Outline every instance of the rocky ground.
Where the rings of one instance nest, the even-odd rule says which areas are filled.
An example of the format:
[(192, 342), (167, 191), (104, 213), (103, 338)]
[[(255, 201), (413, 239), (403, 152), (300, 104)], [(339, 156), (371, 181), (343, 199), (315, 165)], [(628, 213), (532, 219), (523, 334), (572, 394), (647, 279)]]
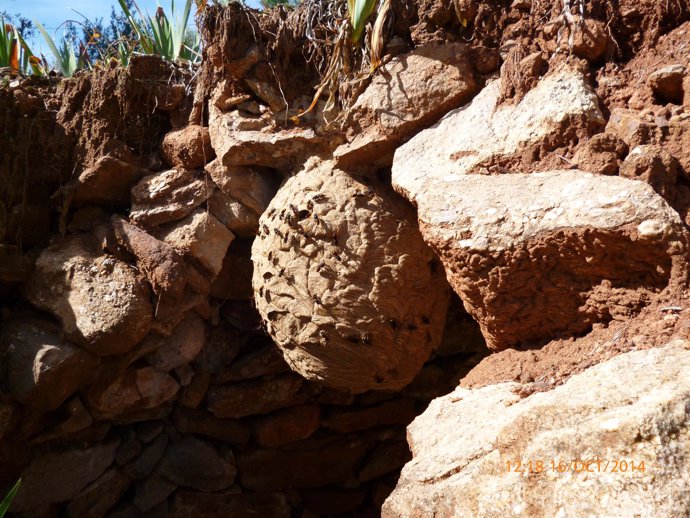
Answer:
[(690, 5), (684, 0), (586, 1), (582, 18), (574, 1), (520, 0), (509, 2), (406, 0), (394, 3), (384, 64), (372, 77), (340, 85), (337, 110), (322, 100), (305, 116), (329, 55), (327, 23), (308, 7), (259, 13), (238, 6), (206, 9), (199, 21), (206, 46), (203, 68), (196, 75), (152, 57), (136, 57), (127, 69), (110, 65), (69, 79), (18, 79), (0, 87), (3, 145), (0, 150), (0, 491), (23, 479), (10, 513), (19, 517), (311, 517), (610, 516), (689, 516), (690, 293), (687, 268), (690, 241)]

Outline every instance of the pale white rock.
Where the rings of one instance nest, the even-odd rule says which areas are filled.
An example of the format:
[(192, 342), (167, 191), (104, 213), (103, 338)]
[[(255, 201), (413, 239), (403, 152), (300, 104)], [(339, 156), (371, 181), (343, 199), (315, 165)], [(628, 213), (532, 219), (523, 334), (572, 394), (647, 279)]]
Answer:
[(646, 184), (616, 177), (597, 176), (576, 170), (535, 173), (474, 174), (487, 167), (522, 163), (523, 152), (546, 152), (564, 131), (572, 132), (572, 126), (586, 132), (602, 127), (604, 122), (596, 97), (583, 74), (565, 67), (546, 76), (516, 104), (499, 104), (500, 82), (491, 82), (469, 105), (451, 112), (433, 127), (418, 134), (396, 151), (392, 171), (393, 187), (416, 205), (423, 238), (441, 255), (449, 281), (481, 328), (489, 347), (495, 350), (523, 345), (534, 346), (552, 338), (586, 332), (596, 323), (628, 318), (641, 309), (652, 294), (662, 290), (680, 275), (681, 265), (687, 254), (687, 233), (677, 213)]
[(279, 130), (265, 120), (254, 117), (244, 117), (237, 111), (224, 112), (212, 104), (209, 107), (209, 133), (212, 147), (221, 163), (227, 166), (234, 165), (254, 165), (278, 168), (288, 167), (299, 157), (319, 147), (323, 140), (310, 128), (292, 128)]
[[(600, 516), (611, 518), (685, 517), (690, 506), (690, 421), (687, 410), (690, 399), (690, 342), (677, 340), (661, 348), (623, 354), (571, 378), (564, 384), (548, 392), (537, 393), (525, 398), (518, 395), (519, 383), (505, 383), (474, 389), (457, 388), (454, 392), (435, 400), (408, 428), (408, 439), (414, 458), (403, 469), (396, 488), (382, 508), (382, 518), (414, 518), (432, 516), (439, 518), (486, 518), (512, 516), (530, 518)], [(527, 462), (543, 461), (543, 472), (530, 474), (508, 470), (508, 461), (514, 466), (519, 460), (528, 471)], [(582, 464), (572, 465), (562, 473), (551, 469), (562, 461), (569, 463), (574, 460), (589, 461), (590, 472), (584, 471)], [(618, 472), (614, 472), (614, 461), (618, 462)]]
[(396, 151), (393, 166), (392, 179), (395, 188), (423, 210), (434, 204), (433, 196), (437, 189), (450, 188), (445, 182), (457, 176), (465, 174), (481, 163), (493, 158), (511, 155), (531, 144), (539, 142), (559, 128), (563, 123), (572, 119), (595, 125), (603, 125), (604, 121), (596, 96), (583, 76), (567, 69), (561, 70), (544, 78), (517, 104), (499, 104), (500, 92), (500, 80), (492, 81), (478, 94), (470, 104), (452, 111), (431, 128), (421, 132)]

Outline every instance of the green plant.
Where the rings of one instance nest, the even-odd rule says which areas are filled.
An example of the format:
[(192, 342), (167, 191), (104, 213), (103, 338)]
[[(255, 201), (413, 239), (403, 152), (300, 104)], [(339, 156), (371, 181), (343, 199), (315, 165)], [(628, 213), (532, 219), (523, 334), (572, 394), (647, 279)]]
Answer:
[(6, 23), (4, 17), (0, 16), (0, 68), (6, 68), (15, 73), (27, 73), (30, 67), (32, 72), (38, 74), (42, 72), (42, 69), (26, 42), (20, 33), (12, 24)]
[[(323, 94), (328, 92), (324, 113), (334, 111), (339, 97), (341, 109), (354, 99), (351, 92), (356, 91), (353, 86), (369, 78), (380, 65), (384, 46), (384, 27), (391, 10), (391, 0), (347, 0), (347, 17), (340, 16), (334, 25), (329, 19), (325, 25), (338, 27), (337, 32), (331, 40), (332, 44), (328, 67), (323, 75), (312, 102), (308, 108), (292, 120), (297, 122), (300, 117), (312, 111)], [(370, 33), (368, 43), (363, 50), (359, 52), (369, 19), (376, 10), (377, 14), (373, 29)], [(319, 0), (310, 0), (308, 8), (318, 10), (323, 6)], [(314, 34), (314, 27), (307, 27), (308, 34)], [(319, 17), (309, 14), (306, 18), (311, 19)]]
[(88, 42), (84, 45), (82, 44), (78, 56), (73, 43), (68, 37), (63, 36), (57, 45), (55, 40), (46, 30), (40, 22), (34, 21), (39, 31), (47, 43), (52, 53), (56, 60), (58, 70), (66, 77), (70, 77), (78, 70), (85, 68), (89, 65), (86, 48), (94, 42), (99, 36), (98, 32), (93, 32)]
[(134, 15), (124, 0), (118, 1), (137, 38), (137, 43), (143, 54), (157, 55), (165, 59), (172, 61), (182, 60), (194, 63), (200, 62), (200, 42), (198, 37), (190, 37), (187, 26), (191, 12), (192, 0), (186, 0), (181, 14), (177, 12), (174, 0), (171, 0), (171, 23), (162, 7), (158, 7), (154, 16), (143, 13), (137, 4), (132, 2), (139, 16)]
[(0, 518), (1, 518), (5, 515), (18, 491), (21, 483), (21, 479), (19, 479), (0, 503)]

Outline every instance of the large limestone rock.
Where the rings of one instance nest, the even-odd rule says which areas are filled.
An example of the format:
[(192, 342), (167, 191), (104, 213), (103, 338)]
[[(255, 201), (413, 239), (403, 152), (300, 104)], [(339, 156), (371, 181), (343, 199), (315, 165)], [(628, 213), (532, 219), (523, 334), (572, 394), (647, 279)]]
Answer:
[(396, 489), (384, 503), (382, 518), (413, 518), (431, 516), (439, 518), (523, 516), (528, 518), (599, 516), (622, 518), (634, 516), (645, 518), (686, 516), (690, 505), (690, 421), (687, 414), (690, 397), (690, 342), (678, 341), (661, 348), (624, 354), (575, 376), (556, 389), (521, 398), (518, 383), (504, 383), (471, 390), (462, 388), (434, 401), (408, 428), (408, 438), (414, 458), (404, 467)]
[[(421, 132), (396, 151), (393, 166), (393, 183), (395, 188), (418, 206), (422, 218), (426, 209), (435, 205), (438, 191), (447, 188), (446, 179), (481, 169), (513, 165), (523, 152), (542, 152), (552, 145), (556, 146), (577, 128), (586, 133), (605, 124), (595, 95), (583, 76), (568, 69), (562, 69), (543, 79), (517, 104), (500, 104), (500, 80), (491, 82), (467, 105), (449, 113), (430, 129)], [(533, 154), (526, 162), (533, 163)]]
[(464, 44), (452, 42), (443, 44), (435, 43), (424, 45), (405, 55), (397, 56), (381, 67), (366, 90), (361, 94), (348, 114), (347, 123), (350, 128), (349, 141), (336, 150), (334, 154), (339, 163), (362, 162), (388, 157), (400, 142), (436, 120), (445, 113), (466, 103), (477, 90), (474, 72), (470, 63), (468, 47)]
[[(603, 123), (595, 95), (581, 75), (563, 68), (546, 77), (516, 105), (498, 105), (499, 83), (491, 83), (466, 107), (450, 113), (434, 127), (419, 134), (396, 151), (393, 167), (393, 187), (417, 205), (421, 231), (426, 242), (439, 252), (451, 284), (480, 326), (489, 347), (495, 350), (513, 346), (536, 345), (555, 336), (586, 332), (593, 323), (628, 317), (673, 280), (672, 264), (680, 265), (687, 252), (687, 234), (676, 212), (646, 185), (615, 177), (596, 176), (576, 170), (520, 175), (522, 160), (536, 151), (541, 157), (573, 131), (587, 132)], [(517, 172), (498, 175), (474, 174), (486, 169), (506, 173), (505, 166)]]
[(572, 334), (587, 331), (595, 322), (629, 318), (645, 304), (653, 293), (660, 291), (680, 276), (687, 252), (687, 233), (677, 213), (646, 184), (617, 177), (601, 176), (574, 170), (497, 176), (467, 175), (448, 178), (445, 189), (437, 191), (436, 206), (420, 215), (420, 224), (426, 239), (441, 255), (451, 284), (463, 300), (467, 309), (479, 323), (489, 347), (496, 350), (512, 346), (537, 343), (558, 334)]
[(444, 272), (418, 234), (412, 211), (383, 186), (370, 187), (327, 163), (314, 167), (309, 165), (281, 188), (261, 220), (261, 231), (253, 246), (255, 300), (269, 332), (281, 349), (291, 368), (307, 378), (355, 392), (373, 389), (398, 389), (410, 382), (441, 338), (448, 301)]
[(100, 362), (99, 358), (61, 339), (58, 330), (49, 322), (38, 320), (20, 320), (7, 325), (0, 336), (0, 343), (7, 346), (6, 352), (7, 366), (7, 384), (11, 395), (18, 401), (33, 408), (43, 411), (53, 410), (59, 407), (66, 399), (93, 379)]
[(38, 307), (51, 312), (60, 319), (64, 331), (69, 338), (95, 354), (103, 356), (125, 353), (132, 349), (149, 332), (153, 313), (150, 289), (134, 268), (112, 257), (99, 254), (90, 236), (75, 235), (45, 249), (38, 258), (33, 276), (27, 284), (26, 293), (28, 300)]

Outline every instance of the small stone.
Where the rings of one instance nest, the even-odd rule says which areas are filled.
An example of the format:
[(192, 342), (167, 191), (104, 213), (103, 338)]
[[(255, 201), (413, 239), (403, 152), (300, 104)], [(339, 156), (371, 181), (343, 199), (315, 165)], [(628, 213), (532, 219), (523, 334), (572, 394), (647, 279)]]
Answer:
[(377, 479), (391, 472), (398, 470), (412, 459), (412, 455), (408, 446), (404, 440), (386, 441), (380, 444), (369, 456), (359, 473), (358, 477), (361, 482), (366, 482)]
[(289, 367), (285, 361), (279, 349), (269, 340), (262, 340), (262, 342), (269, 342), (262, 346), (255, 344), (249, 344), (247, 352), (241, 355), (233, 361), (229, 368), (217, 375), (214, 380), (218, 384), (257, 378), (271, 374), (276, 374), (289, 371)]
[(290, 374), (284, 374), (266, 379), (260, 379), (224, 385), (212, 386), (209, 390), (207, 399), (209, 409), (216, 417), (225, 418), (238, 418), (251, 415), (268, 413), (279, 409), (304, 403), (311, 394), (310, 388), (304, 384), (304, 379), (298, 376)]
[(144, 176), (145, 170), (111, 156), (103, 156), (97, 160), (95, 164), (81, 173), (74, 187), (73, 204), (89, 204), (109, 206), (123, 206), (129, 203), (131, 187)]
[(160, 435), (144, 448), (139, 456), (132, 462), (124, 466), (123, 470), (131, 479), (141, 479), (149, 476), (160, 461), (165, 453), (168, 442), (168, 436), (164, 434)]
[(210, 494), (185, 491), (177, 491), (173, 498), (170, 513), (170, 518), (254, 518), (262, 517), (271, 518), (291, 518), (291, 508), (285, 495), (280, 493), (271, 493), (239, 494), (230, 492)]
[(318, 406), (312, 405), (305, 405), (279, 411), (264, 417), (257, 418), (254, 427), (254, 436), (259, 445), (265, 447), (275, 447), (305, 439), (312, 435), (320, 427), (320, 411)]
[(358, 468), (371, 444), (363, 437), (345, 436), (345, 437), (322, 439), (309, 439), (278, 449), (262, 449), (238, 454), (237, 461), (243, 488), (253, 491), (271, 491), (295, 488), (316, 488), (338, 483), (354, 478)]
[[(381, 66), (380, 73), (373, 76), (371, 83), (359, 97), (348, 113), (347, 122), (349, 127), (348, 142), (335, 150), (334, 157), (339, 165), (383, 161), (390, 163), (392, 153), (402, 141), (435, 121), (450, 110), (461, 106), (468, 101), (476, 91), (477, 85), (470, 61), (469, 47), (464, 44), (452, 42), (443, 44), (433, 43), (423, 45), (404, 55), (397, 56)], [(390, 77), (396, 77), (395, 81), (390, 81)]]
[(136, 482), (134, 496), (132, 500), (136, 508), (143, 512), (148, 511), (165, 501), (175, 490), (178, 486), (155, 473), (150, 476)]
[(172, 169), (144, 177), (132, 190), (132, 203), (130, 216), (133, 221), (144, 226), (148, 227), (179, 220), (186, 216), (210, 197), (213, 193), (213, 186), (196, 172), (192, 171)]
[(155, 351), (147, 356), (147, 360), (152, 366), (161, 371), (169, 371), (192, 362), (203, 348), (206, 336), (206, 327), (204, 322), (196, 313), (192, 313), (177, 326), (169, 337), (157, 337), (151, 336), (151, 339), (160, 342)]
[(169, 245), (157, 239), (138, 227), (120, 218), (114, 216), (111, 221), (114, 237), (118, 244), (135, 257), (138, 268), (144, 273), (154, 292), (159, 298), (171, 303), (179, 300), (183, 295), (186, 284), (186, 278), (185, 265), (182, 257)]
[(406, 425), (412, 421), (417, 414), (414, 400), (401, 399), (385, 402), (372, 407), (360, 409), (338, 409), (331, 411), (329, 415), (323, 419), (323, 427), (343, 433), (367, 430), (378, 426), (399, 424)]
[(138, 411), (158, 408), (173, 399), (179, 390), (179, 384), (169, 374), (157, 370), (151, 367), (131, 368), (124, 371), (110, 383), (90, 387), (86, 392), (86, 399), (94, 415), (103, 420), (121, 419)]
[(591, 62), (599, 62), (604, 56), (608, 48), (609, 38), (606, 24), (602, 21), (586, 18), (582, 22), (578, 27), (576, 20), (576, 27), (570, 30), (575, 30), (573, 37), (572, 50), (575, 55)]
[(687, 68), (681, 64), (676, 64), (659, 69), (653, 73), (647, 78), (647, 83), (652, 89), (656, 97), (663, 101), (682, 105), (684, 96), (683, 91), (683, 82), (687, 74)]
[(100, 362), (99, 358), (59, 338), (59, 331), (50, 322), (38, 320), (18, 320), (5, 325), (0, 340), (6, 348), (7, 384), (11, 395), (18, 401), (34, 409), (41, 411), (49, 411), (57, 408), (74, 393), (89, 383), (94, 377)]
[(220, 419), (204, 411), (185, 408), (181, 407), (177, 407), (172, 414), (173, 420), (179, 432), (185, 434), (192, 434), (205, 436), (238, 446), (243, 446), (247, 444), (250, 434), (247, 425), (241, 421), (228, 419)]
[(71, 518), (102, 518), (106, 514), (108, 510), (114, 506), (127, 490), (130, 484), (130, 479), (117, 469), (110, 469), (84, 489), (75, 499), (71, 501), (67, 507), (68, 515)]
[(267, 207), (276, 192), (280, 182), (275, 173), (266, 168), (243, 166), (226, 166), (219, 160), (213, 160), (205, 169), (219, 188), (209, 202), (209, 210), (234, 233), (241, 237), (254, 238), (259, 228), (258, 220)]
[(187, 255), (192, 257), (214, 277), (220, 272), (225, 255), (230, 244), (234, 238), (234, 234), (227, 229), (220, 221), (203, 209), (198, 209), (179, 222), (162, 227), (158, 232), (158, 236), (164, 241)]
[(102, 475), (113, 462), (119, 441), (107, 441), (85, 449), (70, 449), (58, 452), (51, 452), (43, 454), (34, 459), (23, 471), (21, 475), (22, 482), (11, 507), (12, 512), (30, 511), (43, 505), (62, 502), (72, 501), (92, 482)]
[(215, 158), (215, 154), (211, 145), (208, 128), (194, 125), (190, 125), (181, 129), (169, 132), (164, 137), (161, 147), (161, 152), (164, 160), (168, 166), (180, 169), (184, 169), (188, 170), (200, 168)]
[(172, 443), (169, 447), (157, 470), (161, 476), (174, 483), (183, 486), (209, 492), (220, 491), (228, 488), (233, 484), (237, 471), (231, 454), (222, 457), (211, 444), (189, 436), (177, 442)]

